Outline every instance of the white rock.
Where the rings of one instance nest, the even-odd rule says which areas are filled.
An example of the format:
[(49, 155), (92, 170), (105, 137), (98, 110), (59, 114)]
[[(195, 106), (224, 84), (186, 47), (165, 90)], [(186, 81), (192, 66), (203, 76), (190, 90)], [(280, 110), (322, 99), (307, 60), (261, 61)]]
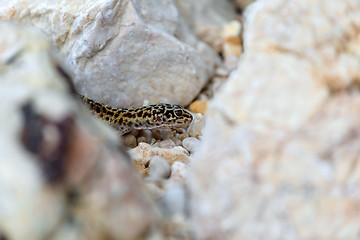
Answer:
[(174, 182), (180, 183), (184, 183), (185, 185), (187, 178), (188, 174), (189, 166), (183, 163), (178, 161), (179, 162), (174, 162), (171, 166), (171, 175), (169, 181)]
[(165, 189), (164, 194), (161, 200), (164, 207), (165, 213), (170, 216), (179, 215), (183, 216), (184, 215), (185, 215), (187, 199), (185, 198), (187, 197), (185, 193), (184, 187), (182, 184), (170, 183), (170, 182), (166, 185)]
[(198, 149), (200, 145), (200, 141), (197, 138), (193, 137), (187, 137), (189, 138), (185, 138), (182, 142), (183, 147), (189, 151), (189, 152), (193, 153)]
[(172, 149), (173, 148), (176, 146), (173, 140), (169, 139), (166, 139), (164, 140), (159, 143), (159, 147), (162, 148)]
[(335, 0), (330, 3), (325, 0), (306, 1), (258, 0), (247, 9), (245, 33), (245, 52), (237, 69), (209, 105), (201, 146), (191, 160), (191, 168), (187, 181), (190, 190), (192, 222), (196, 239), (358, 239), (360, 225), (360, 212), (358, 205), (360, 170), (359, 158), (360, 146), (360, 92), (351, 88), (358, 85), (360, 73), (359, 28), (360, 2), (356, 0)]
[(185, 162), (185, 163), (189, 162), (189, 154), (186, 149), (180, 146), (177, 146), (172, 149), (169, 149), (151, 146), (150, 144), (144, 143), (139, 143), (139, 145), (135, 148), (130, 150), (129, 152), (131, 156), (132, 159), (142, 165), (147, 165), (151, 158), (155, 156), (159, 156), (167, 160), (170, 165), (171, 165), (176, 161)]
[[(2, 119), (0, 126), (0, 206), (0, 238), (17, 240), (64, 239), (60, 236), (68, 236), (77, 239), (139, 239), (158, 221), (145, 189), (137, 177), (126, 156), (119, 148), (115, 133), (89, 117), (86, 111), (82, 111), (76, 98), (71, 94), (68, 76), (64, 73), (62, 64), (58, 62), (48, 41), (36, 31), (4, 21), (0, 23), (0, 95), (2, 99), (0, 103), (0, 119)], [(72, 229), (68, 228), (67, 216), (72, 216)]]
[[(142, 0), (138, 1), (132, 0), (116, 1), (118, 0), (74, 1), (70, 0), (50, 2), (46, 1), (18, 0), (12, 1), (0, 0), (0, 18), (4, 20), (15, 20), (27, 24), (31, 23), (46, 33), (65, 58), (71, 69), (76, 88), (84, 95), (115, 107), (141, 106), (144, 100), (149, 100), (150, 103), (165, 102), (187, 105), (198, 93), (212, 73), (214, 66), (218, 59), (212, 50), (195, 38), (191, 46), (180, 41), (176, 37), (180, 16), (175, 6), (171, 0), (152, 1)], [(183, 31), (184, 38), (191, 38), (192, 33), (188, 31)]]
[(149, 171), (149, 177), (156, 179), (169, 178), (171, 169), (169, 163), (163, 158), (159, 156), (155, 156), (150, 160)]

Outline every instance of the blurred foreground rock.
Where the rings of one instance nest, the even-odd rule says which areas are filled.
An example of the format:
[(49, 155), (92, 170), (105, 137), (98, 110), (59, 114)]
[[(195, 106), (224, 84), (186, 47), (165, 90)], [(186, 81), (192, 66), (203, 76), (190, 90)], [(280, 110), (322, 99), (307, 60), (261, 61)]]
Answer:
[(245, 51), (237, 69), (214, 100), (210, 103), (200, 149), (196, 152), (188, 182), (192, 198), (192, 222), (197, 239), (358, 239), (360, 235), (360, 164), (360, 94), (358, 86), (360, 77), (360, 17), (360, 2), (356, 0), (330, 2), (323, 0), (309, 1), (259, 0), (248, 8), (244, 37)]
[(49, 43), (36, 31), (2, 21), (0, 25), (0, 120), (0, 238), (13, 240), (68, 239), (146, 239), (155, 234), (160, 220), (146, 193), (142, 184), (124, 151), (119, 148), (117, 138), (112, 131), (93, 119), (77, 101), (75, 94), (71, 94), (71, 81), (63, 65), (56, 58)]

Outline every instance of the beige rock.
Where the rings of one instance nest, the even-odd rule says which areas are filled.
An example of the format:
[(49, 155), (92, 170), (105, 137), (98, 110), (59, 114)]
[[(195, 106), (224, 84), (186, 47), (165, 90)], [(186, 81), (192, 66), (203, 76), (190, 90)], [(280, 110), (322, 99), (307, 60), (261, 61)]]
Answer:
[(188, 135), (185, 136), (190, 136), (198, 138), (202, 135), (202, 131), (204, 123), (204, 117), (202, 114), (198, 113), (199, 114), (193, 114), (194, 119), (190, 125), (187, 130)]
[(159, 143), (159, 147), (162, 148), (172, 149), (173, 148), (176, 146), (173, 140), (169, 139), (166, 139), (160, 142)]
[(108, 128), (93, 120), (82, 108), (70, 91), (70, 82), (61, 63), (54, 57), (49, 43), (36, 31), (5, 22), (0, 22), (0, 94), (2, 98), (0, 102), (0, 117), (2, 121), (0, 125), (0, 208), (0, 236), (4, 239), (35, 239), (70, 239), (137, 239), (148, 235), (157, 223), (158, 219), (145, 191), (125, 153), (119, 149), (116, 134)]
[(190, 152), (193, 153), (198, 150), (199, 146), (200, 146), (200, 142), (197, 138), (193, 137), (187, 137), (189, 138), (185, 138), (182, 142), (183, 147)]
[(358, 166), (360, 149), (360, 92), (356, 86), (358, 81), (360, 52), (356, 50), (359, 46), (359, 23), (360, 6), (358, 1), (334, 0), (330, 6), (326, 0), (307, 1), (260, 0), (249, 7), (246, 17), (245, 40), (245, 53), (236, 71), (210, 104), (200, 148), (191, 161), (191, 169), (187, 182), (192, 196), (191, 201), (192, 222), (197, 239), (357, 239), (360, 231), (360, 219), (358, 204), (360, 171)]
[(87, 2), (67, 0), (61, 1), (46, 1), (18, 0), (12, 1), (0, 0), (0, 19), (13, 20), (34, 25), (46, 33), (65, 58), (73, 74), (76, 88), (84, 95), (115, 107), (141, 106), (146, 99), (151, 103), (163, 102), (176, 103), (187, 105), (199, 92), (212, 72), (215, 63), (219, 60), (210, 48), (193, 37), (191, 31), (182, 31), (183, 39), (193, 38), (191, 45), (181, 42), (175, 37), (181, 17), (171, 0), (151, 1), (138, 1), (130, 0), (120, 1), (112, 0)]
[(290, 55), (275, 53), (261, 53), (246, 54), (238, 69), (224, 86), (220, 96), (213, 103), (214, 107), (221, 111), (232, 122), (243, 125), (250, 125), (255, 128), (260, 129), (271, 129), (294, 130), (306, 122), (324, 102), (328, 95), (328, 90), (324, 84), (317, 79), (310, 64), (306, 61)]
[[(359, 81), (360, 77), (360, 63), (357, 58), (360, 52), (358, 31), (356, 27), (360, 24), (358, 16), (360, 4), (357, 0), (342, 1), (341, 3), (323, 5), (321, 0), (317, 0), (320, 4), (316, 6), (308, 1), (295, 1), (283, 8), (284, 0), (276, 0), (267, 5), (264, 1), (258, 1), (250, 6), (247, 13), (247, 30), (244, 34), (245, 47), (247, 51), (278, 52), (295, 56), (307, 60), (317, 74), (320, 81), (324, 81), (334, 90), (342, 90)], [(337, 19), (335, 28), (334, 25), (335, 18)]]
[(146, 143), (139, 143), (139, 145), (135, 148), (130, 150), (129, 152), (131, 156), (131, 157), (135, 162), (136, 165), (138, 161), (142, 165), (147, 165), (151, 158), (155, 156), (159, 156), (167, 160), (170, 165), (172, 165), (175, 161), (179, 161), (187, 163), (189, 160), (189, 154), (185, 149), (180, 146), (177, 146), (171, 149), (162, 148), (158, 147), (154, 147)]
[(150, 160), (149, 169), (149, 176), (154, 179), (168, 178), (170, 175), (170, 171), (171, 171), (169, 163), (163, 158), (159, 156), (155, 156)]
[(222, 34), (223, 36), (223, 41), (222, 52), (225, 62), (225, 66), (229, 69), (235, 69), (238, 64), (239, 59), (242, 51), (242, 25), (240, 21), (233, 20), (225, 25), (224, 25)]

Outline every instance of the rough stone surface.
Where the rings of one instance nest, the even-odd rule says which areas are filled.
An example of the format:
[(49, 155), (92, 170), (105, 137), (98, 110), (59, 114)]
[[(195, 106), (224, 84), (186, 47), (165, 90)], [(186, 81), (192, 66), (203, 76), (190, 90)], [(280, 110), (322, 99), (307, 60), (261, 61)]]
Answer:
[[(228, 1), (206, 0), (200, 0), (196, 1), (188, 0), (174, 0), (178, 8), (180, 13), (184, 16), (184, 20), (187, 24), (182, 28), (186, 28), (190, 27), (196, 34), (200, 38), (209, 44), (215, 49), (219, 52), (221, 50), (222, 38), (222, 26), (235, 18), (235, 12), (231, 5)], [(187, 41), (190, 42), (189, 38), (186, 38)]]
[[(12, 1), (0, 0), (0, 19), (7, 20), (13, 20), (34, 25), (46, 33), (64, 57), (72, 72), (76, 88), (84, 95), (115, 107), (141, 106), (146, 99), (151, 103), (163, 102), (176, 103), (187, 105), (199, 92), (211, 74), (218, 59), (213, 50), (196, 39), (188, 28), (181, 31), (181, 42), (177, 38), (182, 18), (172, 0), (151, 1), (143, 0), (137, 1), (133, 0), (79, 1), (66, 0), (62, 1), (46, 1), (18, 0)], [(186, 43), (185, 39), (193, 39)]]
[(172, 149), (173, 148), (176, 146), (173, 140), (169, 139), (166, 139), (160, 142), (159, 143), (159, 147), (162, 148)]
[(193, 153), (198, 150), (199, 146), (200, 146), (200, 142), (197, 138), (193, 137), (187, 137), (189, 138), (185, 138), (182, 142), (183, 147), (190, 152)]
[(163, 158), (159, 156), (155, 156), (150, 160), (149, 169), (149, 175), (150, 177), (155, 179), (168, 178), (170, 175), (170, 166), (168, 162)]
[(162, 148), (158, 147), (151, 146), (150, 144), (144, 143), (139, 143), (139, 145), (135, 148), (130, 150), (129, 152), (131, 156), (131, 157), (135, 162), (139, 162), (142, 165), (147, 165), (151, 158), (155, 156), (160, 156), (168, 161), (169, 164), (171, 165), (176, 161), (186, 162), (186, 164), (189, 160), (189, 154), (185, 149), (180, 146), (177, 146), (171, 149)]
[(248, 8), (244, 37), (245, 52), (236, 71), (209, 106), (202, 138), (202, 145), (191, 161), (191, 172), (188, 181), (192, 198), (191, 211), (196, 239), (357, 239), (360, 233), (359, 201), (360, 185), (359, 155), (360, 151), (360, 92), (357, 86), (360, 78), (359, 52), (360, 26), (360, 2), (355, 0), (344, 1), (336, 0), (330, 4), (324, 0), (308, 1), (258, 0)]
[(0, 129), (0, 238), (16, 240), (63, 239), (137, 239), (148, 236), (158, 220), (153, 207), (126, 154), (119, 149), (117, 136), (108, 128), (91, 118), (73, 95), (63, 66), (54, 56), (50, 44), (35, 30), (31, 30), (6, 22), (0, 22), (0, 29), (0, 113), (1, 122)]

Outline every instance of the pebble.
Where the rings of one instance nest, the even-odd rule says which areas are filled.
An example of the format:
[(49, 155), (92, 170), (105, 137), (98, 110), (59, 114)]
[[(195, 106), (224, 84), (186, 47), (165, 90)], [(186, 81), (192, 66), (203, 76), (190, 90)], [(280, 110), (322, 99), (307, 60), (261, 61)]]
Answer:
[(181, 140), (177, 138), (174, 138), (172, 139), (176, 146), (182, 146), (182, 141)]
[(186, 195), (185, 190), (183, 184), (180, 184), (169, 182), (166, 186), (164, 194), (161, 200), (164, 206), (165, 213), (171, 217), (171, 216), (178, 215), (185, 215), (186, 211)]
[(180, 182), (184, 183), (186, 180), (189, 167), (184, 163), (179, 161), (175, 161), (171, 166), (171, 173), (170, 180), (173, 182)]
[(188, 156), (190, 155), (188, 151), (184, 148), (181, 146), (177, 146), (173, 148), (174, 152), (176, 152), (184, 154)]
[(159, 130), (153, 130), (152, 135), (153, 138), (157, 140), (160, 140), (161, 138), (161, 134)]
[(138, 145), (140, 142), (150, 143), (147, 141), (147, 138), (143, 136), (142, 136), (138, 138), (137, 141)]
[(171, 139), (174, 135), (171, 129), (163, 129), (160, 131), (161, 137), (161, 139)]
[(159, 143), (159, 147), (162, 148), (172, 149), (172, 148), (176, 147), (176, 145), (173, 140), (169, 139), (166, 139), (164, 140)]
[(162, 178), (164, 179), (169, 177), (170, 175), (171, 169), (169, 163), (163, 158), (159, 156), (155, 156), (150, 160), (149, 169), (149, 177), (156, 179)]
[(130, 134), (126, 135), (124, 137), (124, 145), (131, 148), (135, 148), (137, 145), (137, 141), (135, 137), (136, 136), (134, 136)]
[(130, 134), (136, 137), (139, 135), (139, 130), (132, 130)]
[(145, 129), (143, 130), (142, 130), (140, 135), (141, 137), (145, 137), (146, 139), (146, 143), (150, 143), (152, 141), (153, 135), (151, 130)]
[(199, 114), (194, 114), (194, 119), (192, 124), (190, 124), (189, 128), (187, 130), (188, 134), (191, 136), (198, 138), (202, 135), (201, 134), (204, 122), (204, 118), (202, 114), (198, 113)]
[(185, 138), (182, 142), (182, 146), (191, 153), (193, 153), (198, 149), (200, 145), (200, 141), (197, 138), (193, 137), (187, 137), (189, 138)]
[(187, 133), (182, 133), (184, 134), (180, 134), (178, 137), (179, 140), (183, 141), (184, 139), (189, 137), (189, 134)]

